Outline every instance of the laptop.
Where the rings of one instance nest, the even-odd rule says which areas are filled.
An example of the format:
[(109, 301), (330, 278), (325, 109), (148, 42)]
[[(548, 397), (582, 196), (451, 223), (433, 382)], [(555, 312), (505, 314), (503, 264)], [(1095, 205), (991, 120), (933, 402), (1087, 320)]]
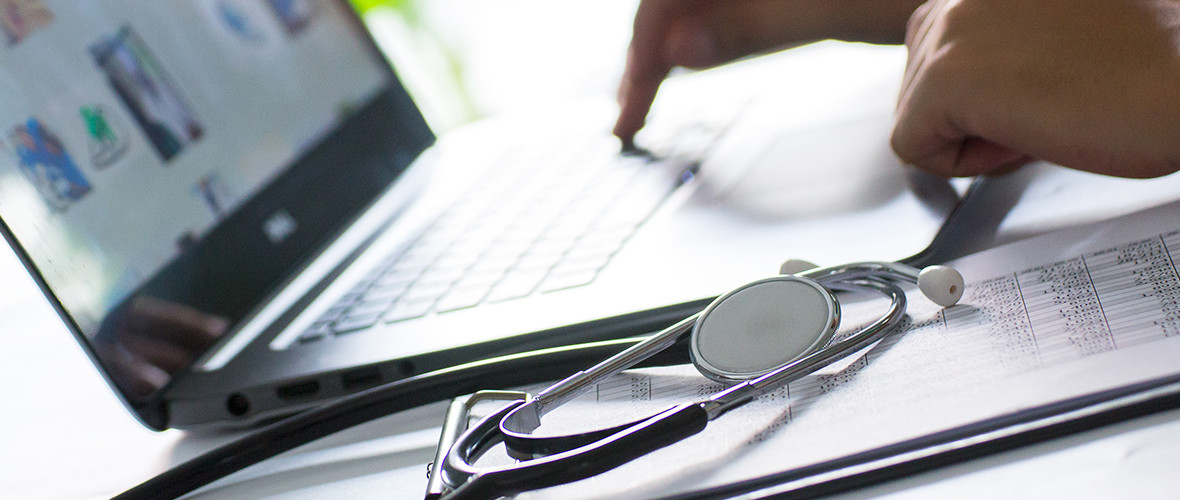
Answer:
[[(727, 287), (774, 272), (778, 260), (817, 248), (839, 248), (823, 258), (900, 258), (923, 248), (953, 205), (923, 195), (887, 160), (868, 198), (821, 186), (784, 193), (793, 200), (832, 196), (865, 204), (869, 217), (849, 221), (847, 202), (820, 215), (779, 206), (755, 187), (784, 168), (768, 158), (790, 158), (809, 169), (815, 161), (849, 160), (849, 147), (826, 147), (809, 156), (794, 149), (817, 141), (807, 134), (788, 141), (750, 141), (782, 132), (757, 119), (732, 125), (742, 140), (702, 139), (692, 126), (694, 155), (620, 151), (606, 120), (555, 113), (544, 121), (491, 120), (437, 138), (350, 6), (344, 1), (265, 0), (145, 4), (20, 2), (0, 16), (6, 41), (0, 72), (0, 216), (2, 232), (110, 385), (140, 422), (154, 429), (251, 425), (391, 381), (462, 363), (524, 350), (651, 332), (690, 313)], [(839, 132), (840, 143), (868, 136), (873, 156), (885, 150), (892, 95), (874, 88), (884, 106), (858, 106), (852, 133)], [(712, 183), (700, 167), (710, 162), (734, 164)], [(888, 224), (906, 220), (902, 234)]]

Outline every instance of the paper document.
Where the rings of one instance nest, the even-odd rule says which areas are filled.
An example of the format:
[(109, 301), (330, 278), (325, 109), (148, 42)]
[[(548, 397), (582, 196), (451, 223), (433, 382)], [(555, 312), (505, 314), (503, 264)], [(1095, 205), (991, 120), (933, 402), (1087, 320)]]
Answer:
[[(631, 498), (660, 496), (757, 477), (846, 455), (1038, 405), (1180, 372), (1180, 275), (1180, 203), (979, 253), (953, 263), (969, 283), (962, 304), (943, 311), (914, 291), (909, 294), (910, 325), (838, 369), (817, 373), (720, 417), (699, 434), (602, 475), (575, 483), (525, 494), (520, 498)], [(686, 366), (630, 371), (603, 383), (585, 395), (548, 415), (537, 434), (561, 434), (625, 422), (676, 404), (706, 398), (721, 387)], [(872, 319), (887, 307), (884, 299), (859, 301), (845, 306), (845, 330)]]

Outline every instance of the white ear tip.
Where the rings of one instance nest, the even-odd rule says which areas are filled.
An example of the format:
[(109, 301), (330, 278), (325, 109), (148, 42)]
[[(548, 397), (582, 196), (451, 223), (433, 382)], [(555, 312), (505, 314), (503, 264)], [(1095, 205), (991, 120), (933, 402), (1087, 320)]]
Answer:
[(820, 267), (818, 265), (808, 261), (799, 259), (789, 259), (781, 264), (780, 267), (779, 274), (786, 275), (792, 275)]
[(961, 298), (965, 287), (964, 277), (956, 270), (946, 266), (937, 265), (927, 267), (921, 270), (918, 276), (918, 285), (923, 294), (933, 302), (944, 307), (954, 306)]

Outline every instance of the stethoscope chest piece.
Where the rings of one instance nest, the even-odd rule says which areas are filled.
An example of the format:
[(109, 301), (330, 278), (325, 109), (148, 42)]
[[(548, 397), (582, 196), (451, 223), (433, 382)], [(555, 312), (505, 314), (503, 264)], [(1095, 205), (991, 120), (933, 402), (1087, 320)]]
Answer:
[(711, 379), (725, 383), (730, 383), (753, 379), (788, 364), (825, 346), (838, 327), (840, 315), (838, 303), (826, 287), (812, 279), (789, 275), (781, 275), (750, 283), (717, 298), (703, 311), (693, 327), (690, 349), (694, 364), (702, 374)]

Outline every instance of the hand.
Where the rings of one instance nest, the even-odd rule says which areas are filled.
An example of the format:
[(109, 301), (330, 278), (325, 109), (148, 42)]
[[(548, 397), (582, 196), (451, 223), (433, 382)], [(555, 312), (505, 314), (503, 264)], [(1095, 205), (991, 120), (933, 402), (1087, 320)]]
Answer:
[(1091, 172), (1131, 177), (1153, 177), (1180, 170), (1180, 3), (1166, 0), (932, 0), (916, 11), (909, 23), (906, 40), (909, 55), (892, 138), (893, 147), (901, 159), (938, 175), (961, 176), (1002, 172), (1036, 158)]
[(706, 68), (754, 54), (764, 53), (811, 41), (832, 38), (845, 40), (884, 43), (901, 43), (905, 33), (906, 20), (921, 0), (642, 0), (637, 10), (633, 35), (619, 92), (620, 113), (613, 132), (628, 145), (642, 126), (660, 85), (673, 67)]

